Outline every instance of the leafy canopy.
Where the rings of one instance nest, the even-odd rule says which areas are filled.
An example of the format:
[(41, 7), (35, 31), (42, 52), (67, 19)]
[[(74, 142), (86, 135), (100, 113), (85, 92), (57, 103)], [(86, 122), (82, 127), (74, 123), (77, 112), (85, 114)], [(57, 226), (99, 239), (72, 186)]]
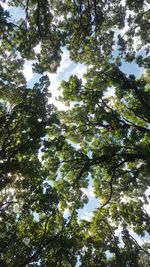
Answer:
[[(150, 88), (149, 67), (150, 63), (149, 50), (150, 22), (149, 1), (98, 1), (92, 0), (82, 1), (14, 0), (8, 0), (8, 11), (3, 8), (5, 1), (1, 1), (0, 10), (0, 122), (0, 168), (1, 180), (0, 187), (1, 191), (0, 198), (0, 251), (1, 255), (0, 266), (67, 266), (76, 266), (78, 260), (80, 266), (121, 267), (149, 267), (150, 245), (147, 241), (150, 233), (149, 216), (146, 207), (149, 203), (150, 167)], [(68, 49), (72, 60), (86, 64), (87, 70), (83, 81), (76, 76), (71, 76), (68, 80), (61, 83), (62, 94), (59, 100), (69, 107), (67, 111), (59, 111), (49, 101), (51, 97), (49, 90), (50, 82), (46, 72), (56, 72), (61, 60), (62, 49), (65, 45)], [(90, 200), (85, 193), (91, 183), (95, 197), (100, 204), (94, 211), (90, 221), (79, 218), (78, 213)], [(32, 88), (28, 88), (23, 72), (25, 60), (32, 61), (33, 71), (41, 74), (40, 80), (36, 82)], [(138, 68), (141, 74), (136, 75), (132, 73), (126, 74), (124, 68), (126, 62)], [(21, 11), (23, 15), (14, 19), (10, 14), (13, 9)], [(140, 236), (145, 240), (142, 246), (139, 240)]]

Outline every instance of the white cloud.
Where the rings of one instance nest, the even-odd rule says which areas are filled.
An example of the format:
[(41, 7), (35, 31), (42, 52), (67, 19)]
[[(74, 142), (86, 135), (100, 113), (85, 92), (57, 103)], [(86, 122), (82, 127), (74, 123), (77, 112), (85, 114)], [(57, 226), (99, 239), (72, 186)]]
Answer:
[(60, 94), (61, 94), (58, 88), (60, 87), (60, 82), (62, 81), (58, 81), (57, 78), (56, 74), (48, 74), (50, 81), (50, 85), (49, 90), (52, 95), (52, 98), (50, 98), (49, 102), (53, 104), (60, 110), (66, 110), (68, 109), (64, 104), (57, 100)]
[(93, 214), (92, 212), (88, 212), (84, 210), (83, 209), (79, 216), (80, 221), (81, 220), (84, 220), (91, 221)]
[(38, 44), (38, 45), (34, 47), (34, 52), (36, 53), (40, 53), (41, 51), (41, 43)]
[(62, 58), (60, 66), (57, 70), (57, 74), (58, 78), (60, 76), (64, 76), (62, 77), (65, 81), (66, 80), (68, 79), (70, 75), (76, 75), (80, 78), (82, 78), (84, 73), (86, 72), (87, 68), (85, 65), (79, 63), (75, 64), (71, 61), (69, 53), (69, 52), (66, 48), (64, 49), (63, 50)]
[[(69, 108), (65, 106), (62, 103), (57, 100), (58, 96), (62, 93), (58, 89), (62, 80), (66, 80), (67, 81), (71, 75), (76, 75), (80, 78), (82, 78), (84, 73), (86, 72), (86, 66), (82, 64), (74, 64), (70, 59), (69, 52), (67, 49), (63, 49), (62, 59), (61, 62), (60, 66), (57, 70), (57, 73), (55, 74), (48, 73), (49, 78), (51, 83), (49, 89), (52, 94), (52, 98), (50, 101), (60, 110), (66, 110)], [(83, 83), (85, 82), (83, 78)]]
[[(117, 230), (115, 230), (115, 236), (118, 236), (119, 240), (120, 244), (119, 242), (119, 247), (123, 247), (124, 245), (122, 238), (122, 234), (121, 233), (123, 228), (121, 227), (123, 226), (118, 226)], [(111, 223), (112, 225), (114, 224), (112, 223)]]
[(32, 62), (31, 61), (29, 62), (30, 61), (25, 61), (23, 71), (23, 73), (27, 81), (28, 81), (33, 78), (32, 66)]
[[(135, 239), (136, 242), (141, 246), (146, 242), (149, 240), (149, 235), (146, 234), (144, 237), (142, 237), (138, 235), (130, 228), (128, 228), (129, 233), (133, 239)], [(123, 230), (122, 226), (120, 226), (116, 229), (118, 230), (115, 230), (115, 235), (119, 237), (119, 243), (120, 241), (119, 247), (124, 247), (124, 243), (122, 239), (122, 230)]]
[(4, 4), (4, 2), (1, 2), (1, 6), (5, 9), (3, 10), (6, 10), (10, 9), (10, 6), (8, 4), (8, 0), (6, 0)]
[(146, 240), (147, 239), (138, 235), (131, 229), (129, 229), (129, 233), (133, 238), (134, 239), (135, 239), (137, 243), (141, 246), (145, 243), (144, 242), (148, 241)]
[(115, 88), (113, 87), (108, 87), (104, 95), (104, 97), (115, 97)]
[(87, 71), (87, 67), (85, 65), (81, 64), (77, 64), (75, 68), (67, 74), (69, 74), (69, 76), (72, 75), (76, 75), (80, 78), (83, 78), (83, 76), (86, 72)]
[(88, 198), (95, 198), (95, 196), (94, 192), (93, 187), (90, 187), (86, 188), (81, 188), (82, 192), (86, 195), (87, 195)]
[(65, 219), (66, 218), (67, 219), (69, 217), (70, 213), (69, 209), (67, 207), (64, 211), (63, 215)]
[(63, 52), (60, 66), (57, 70), (57, 74), (61, 72), (64, 72), (71, 64), (72, 63), (70, 59), (69, 52), (67, 49), (63, 49)]
[(89, 191), (89, 195), (91, 198), (95, 198), (94, 190), (92, 186)]

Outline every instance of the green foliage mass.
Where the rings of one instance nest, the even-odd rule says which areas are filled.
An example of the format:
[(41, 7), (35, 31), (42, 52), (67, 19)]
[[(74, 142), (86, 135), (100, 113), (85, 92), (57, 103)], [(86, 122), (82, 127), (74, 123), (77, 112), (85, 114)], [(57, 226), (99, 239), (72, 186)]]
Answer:
[[(150, 233), (150, 219), (147, 209), (149, 203), (150, 173), (150, 60), (149, 52), (150, 42), (150, 16), (149, 1), (120, 1), (96, 0), (76, 1), (23, 0), (7, 1), (9, 9), (4, 9), (5, 0), (0, 3), (0, 173), (1, 177), (0, 190), (0, 267), (25, 267), (29, 266), (54, 267), (62, 266), (66, 267), (79, 265), (83, 267), (148, 267), (150, 263), (150, 245), (148, 241)], [(50, 83), (47, 72), (56, 72), (61, 60), (63, 46), (68, 48), (72, 61), (86, 64), (87, 70), (83, 80), (76, 76), (71, 76), (68, 80), (61, 83), (62, 94), (59, 100), (68, 107), (67, 111), (59, 111), (53, 104), (49, 104), (51, 99), (49, 88)], [(90, 183), (99, 206), (94, 211), (90, 221), (79, 217), (80, 212), (90, 200), (89, 196), (85, 193)], [(34, 84), (33, 88), (28, 88), (23, 72), (25, 60), (31, 61), (33, 72), (42, 74), (40, 80)], [(125, 62), (139, 68), (139, 75), (127, 74), (122, 70)], [(19, 18), (10, 16), (12, 9), (21, 11), (23, 15)], [(144, 240), (141, 245), (140, 238)]]

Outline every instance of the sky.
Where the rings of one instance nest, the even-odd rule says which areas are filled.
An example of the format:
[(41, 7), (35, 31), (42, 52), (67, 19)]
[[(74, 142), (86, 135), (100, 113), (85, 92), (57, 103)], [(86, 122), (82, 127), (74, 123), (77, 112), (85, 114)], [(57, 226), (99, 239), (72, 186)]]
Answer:
[[(86, 73), (87, 67), (83, 64), (76, 64), (71, 61), (69, 55), (69, 53), (65, 47), (63, 51), (61, 63), (59, 68), (58, 69), (56, 74), (52, 74), (48, 73), (50, 80), (51, 85), (50, 85), (49, 89), (52, 94), (52, 101), (56, 107), (60, 110), (66, 110), (67, 108), (61, 103), (57, 100), (58, 96), (59, 96), (60, 92), (58, 89), (62, 80), (66, 80), (67, 81), (70, 75), (76, 75), (80, 78), (83, 78), (84, 73)], [(95, 197), (92, 186), (92, 181), (93, 180), (89, 179), (89, 185), (87, 189), (82, 189), (82, 191), (86, 194), (89, 199), (88, 205), (87, 203), (84, 207), (84, 208), (79, 210), (78, 212), (79, 220), (84, 219), (89, 221), (92, 219), (93, 211), (100, 206), (100, 200), (95, 198)], [(39, 78), (39, 75), (35, 74), (32, 73), (32, 67), (30, 62), (26, 62), (24, 66), (24, 74), (28, 82), (28, 86), (33, 86), (34, 82)], [(125, 72), (127, 75), (132, 74), (136, 75), (136, 76), (141, 74), (143, 70), (136, 65), (138, 64), (124, 62), (122, 66), (121, 65), (121, 70)], [(149, 235), (147, 234), (143, 237), (141, 237), (134, 233), (132, 229), (129, 229), (130, 234), (136, 239), (140, 246), (141, 245), (146, 241), (149, 241)], [(119, 236), (120, 244), (121, 247), (123, 243), (121, 238), (121, 234), (122, 228), (120, 227), (119, 226), (115, 233)], [(64, 216), (67, 218), (69, 215), (69, 211), (67, 208), (64, 213)], [(146, 205), (145, 207), (146, 211), (150, 214), (150, 205)], [(78, 263), (77, 261), (76, 267), (80, 266), (80, 262), (78, 258)], [(146, 193), (150, 195), (150, 189), (148, 189)], [(110, 88), (112, 95), (114, 92)]]
[[(70, 75), (76, 75), (80, 78), (82, 78), (84, 83), (83, 76), (87, 69), (86, 65), (82, 64), (75, 64), (70, 60), (69, 53), (66, 48), (63, 48), (63, 51), (61, 63), (57, 70), (56, 74), (47, 73), (50, 79), (50, 85), (49, 89), (52, 94), (51, 102), (60, 110), (65, 110), (68, 108), (58, 101), (58, 96), (61, 94), (59, 89), (61, 81), (63, 80), (67, 81)], [(91, 178), (87, 189), (82, 189), (84, 193), (89, 197), (89, 203), (85, 205), (84, 210), (79, 210), (78, 215), (79, 213), (79, 219), (91, 220), (93, 210), (99, 206), (100, 202), (98, 199), (96, 199), (93, 191)], [(26, 59), (24, 66), (23, 72), (29, 87), (33, 87), (34, 83), (38, 81), (41, 76), (32, 72), (32, 61), (27, 61)], [(121, 67), (121, 70), (128, 74), (132, 74), (139, 75), (144, 70), (136, 65), (137, 64), (124, 62)], [(24, 12), (20, 9), (16, 8), (10, 8), (10, 12), (13, 18), (20, 18), (24, 16)], [(148, 236), (145, 237), (144, 240), (130, 230), (131, 235), (137, 240), (140, 245), (146, 240), (148, 240)], [(66, 218), (70, 214), (66, 208), (64, 215)], [(150, 215), (150, 204), (145, 207)], [(35, 48), (37, 52), (40, 51), (40, 45)], [(120, 235), (121, 231), (119, 227), (116, 234)], [(8, 9), (7, 3), (3, 3), (3, 6)], [(148, 189), (146, 194), (150, 194), (150, 189)], [(78, 262), (77, 266), (80, 264)]]
[[(49, 79), (50, 77), (50, 82), (51, 84), (49, 89), (52, 94), (52, 101), (59, 110), (63, 110), (67, 109), (64, 105), (57, 100), (58, 96), (59, 96), (60, 92), (58, 89), (62, 80), (66, 80), (67, 81), (70, 75), (76, 75), (80, 78), (83, 78), (84, 73), (86, 73), (87, 67), (83, 64), (76, 64), (71, 61), (69, 55), (69, 51), (65, 48), (64, 47), (63, 51), (61, 63), (59, 68), (58, 69), (56, 74), (52, 74), (48, 73)], [(82, 189), (83, 192), (88, 196), (89, 200), (88, 204), (85, 205), (84, 209), (81, 209), (78, 211), (79, 219), (84, 219), (90, 221), (94, 210), (99, 207), (100, 203), (100, 200), (95, 198), (94, 191), (93, 193), (92, 182), (90, 178), (89, 180), (89, 185), (87, 189)], [(32, 73), (32, 67), (30, 62), (26, 62), (24, 66), (24, 74), (28, 82), (28, 86), (32, 86), (37, 79), (38, 75)], [(121, 68), (126, 74), (129, 74), (140, 75), (142, 69), (137, 66), (137, 64), (124, 62)], [(141, 246), (143, 244), (145, 240), (149, 241), (149, 236), (147, 235), (143, 238), (136, 235), (130, 228), (130, 233), (137, 241)], [(69, 211), (67, 208), (64, 213), (64, 216), (67, 218), (69, 215)], [(148, 205), (144, 207), (150, 215), (150, 205)], [(120, 237), (121, 235), (121, 228), (119, 228), (116, 232)], [(148, 189), (146, 194), (150, 194), (150, 189)], [(120, 241), (122, 245), (121, 237)]]

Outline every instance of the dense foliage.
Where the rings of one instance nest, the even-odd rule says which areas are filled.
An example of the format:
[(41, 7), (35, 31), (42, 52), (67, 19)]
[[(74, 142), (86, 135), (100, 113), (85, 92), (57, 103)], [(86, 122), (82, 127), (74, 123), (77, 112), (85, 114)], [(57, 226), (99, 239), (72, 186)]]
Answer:
[[(0, 138), (0, 172), (1, 176), (0, 191), (0, 267), (47, 266), (65, 266), (112, 267), (148, 267), (150, 263), (150, 243), (148, 242), (150, 233), (150, 219), (147, 209), (149, 203), (150, 171), (150, 81), (149, 72), (150, 58), (149, 54), (150, 36), (150, 4), (148, 0), (143, 1), (77, 0), (54, 1), (46, 0), (2, 0), (0, 7)], [(60, 100), (68, 107), (67, 111), (59, 111), (49, 101), (51, 97), (49, 90), (50, 83), (47, 72), (56, 72), (61, 60), (63, 46), (68, 48), (72, 60), (86, 64), (87, 71), (83, 80), (76, 76), (71, 75), (68, 81), (62, 81), (61, 86), (62, 93)], [(93, 192), (100, 205), (94, 211), (90, 221), (80, 218), (79, 212), (91, 198), (85, 193), (90, 184), (93, 188)], [(25, 60), (31, 61), (34, 72), (42, 76), (36, 84), (30, 89), (23, 74)], [(138, 68), (138, 72), (125, 73), (124, 64), (130, 64), (130, 69)], [(14, 19), (11, 14), (14, 9), (22, 14)], [(142, 237), (144, 243), (139, 242)]]

